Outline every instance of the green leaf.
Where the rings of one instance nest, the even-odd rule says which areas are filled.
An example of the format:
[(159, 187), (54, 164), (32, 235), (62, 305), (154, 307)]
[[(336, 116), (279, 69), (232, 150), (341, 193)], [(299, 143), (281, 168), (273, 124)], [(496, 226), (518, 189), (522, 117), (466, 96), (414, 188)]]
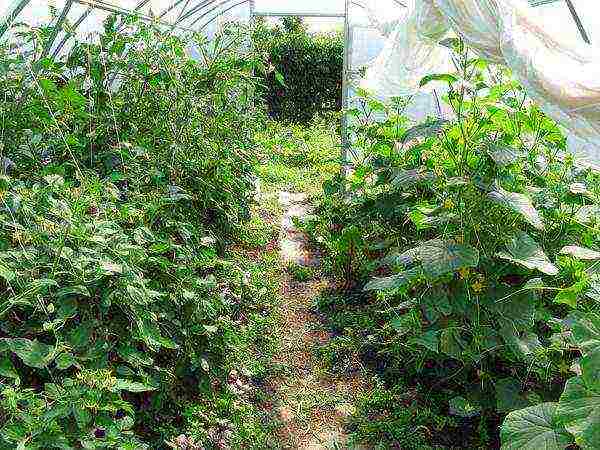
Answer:
[(283, 87), (287, 87), (285, 81), (284, 77), (279, 71), (275, 71), (274, 74), (275, 77), (278, 83)]
[(594, 313), (575, 312), (569, 315), (569, 318), (572, 323), (571, 328), (573, 334), (573, 338), (584, 354), (590, 354), (600, 350), (600, 316)]
[(577, 292), (569, 288), (567, 288), (560, 291), (555, 297), (553, 301), (559, 304), (564, 304), (576, 309), (577, 305), (578, 296)]
[(479, 254), (478, 250), (468, 245), (441, 242), (438, 244), (423, 245), (419, 247), (419, 259), (426, 274), (432, 277), (438, 277), (445, 274), (455, 272), (463, 268), (468, 268), (477, 267), (479, 263)]
[(425, 167), (417, 167), (419, 168), (405, 170), (401, 169), (393, 170), (391, 183), (396, 187), (403, 188), (411, 187), (420, 182), (427, 181), (432, 181), (436, 179), (436, 175)]
[(575, 220), (582, 224), (589, 224), (594, 221), (597, 221), (600, 217), (600, 205), (584, 205), (579, 209), (575, 215)]
[(517, 150), (513, 148), (505, 146), (493, 145), (489, 150), (490, 156), (498, 166), (503, 167), (507, 166), (516, 162), (523, 157), (523, 154)]
[(7, 266), (0, 262), (0, 277), (4, 279), (5, 281), (9, 283), (14, 280), (15, 276), (16, 278), (16, 273), (13, 271)]
[(440, 119), (439, 120), (435, 120), (422, 124), (417, 125), (410, 128), (405, 132), (400, 141), (403, 143), (411, 142), (415, 139), (424, 137), (426, 138), (434, 136), (441, 131), (443, 127), (448, 121)]
[(578, 259), (587, 260), (595, 260), (600, 259), (600, 252), (595, 251), (587, 248), (576, 246), (565, 246), (560, 250), (560, 254), (570, 255)]
[(399, 335), (402, 336), (410, 332), (413, 328), (413, 320), (409, 314), (405, 314), (395, 318), (389, 323)]
[(419, 85), (421, 87), (425, 86), (431, 82), (436, 81), (443, 81), (451, 85), (459, 80), (453, 75), (449, 74), (431, 74), (422, 78)]
[(24, 338), (18, 338), (10, 339), (6, 338), (0, 340), (0, 341), (7, 345), (8, 349), (14, 353), (28, 366), (38, 368), (45, 368), (51, 363), (55, 356), (55, 347), (41, 343), (36, 340), (32, 341)]
[(447, 328), (440, 331), (439, 338), (439, 351), (456, 359), (460, 359), (467, 344), (461, 336), (460, 329), (454, 328)]
[(573, 441), (557, 419), (557, 403), (541, 403), (541, 404), (529, 407), (509, 413), (502, 426), (501, 431), (502, 450), (563, 450)]
[(368, 282), (364, 287), (364, 291), (381, 290), (390, 290), (399, 288), (408, 285), (417, 279), (420, 275), (420, 271), (416, 269), (411, 269), (399, 273), (395, 275), (387, 277), (375, 278)]
[(527, 234), (523, 232), (520, 232), (511, 239), (507, 245), (508, 253), (502, 252), (497, 254), (498, 257), (533, 270), (538, 270), (549, 275), (554, 275), (558, 274), (558, 268), (552, 264), (540, 246)]
[(480, 407), (469, 402), (468, 400), (461, 396), (453, 397), (449, 402), (449, 411), (451, 415), (467, 418), (471, 418), (477, 416), (482, 412)]
[(57, 291), (56, 295), (58, 298), (71, 297), (89, 297), (91, 296), (89, 291), (86, 286), (80, 285), (72, 286), (62, 288)]
[(566, 429), (576, 437), (595, 425), (594, 421), (600, 414), (600, 388), (595, 389), (587, 385), (582, 377), (575, 377), (568, 380), (559, 402), (557, 412), (558, 416)]
[(597, 376), (600, 372), (600, 316), (590, 312), (588, 313), (576, 312), (569, 317), (572, 322), (571, 330), (573, 335), (573, 339), (581, 350), (583, 356), (580, 361), (580, 365), (582, 369), (582, 376), (587, 385), (600, 389), (600, 378)]
[(131, 346), (127, 345), (121, 345), (117, 350), (117, 354), (125, 361), (137, 367), (143, 365), (149, 366), (153, 364), (153, 359), (149, 356), (144, 353), (137, 350)]
[(162, 336), (159, 329), (157, 325), (148, 320), (141, 320), (137, 322), (140, 336), (149, 346), (153, 348), (164, 347), (170, 349), (174, 349), (179, 348), (177, 344), (171, 340)]
[(116, 379), (115, 388), (117, 390), (123, 390), (131, 392), (144, 392), (156, 390), (156, 388), (151, 386), (146, 385), (142, 383), (132, 381), (123, 379)]
[(499, 412), (506, 413), (527, 407), (531, 405), (531, 402), (524, 397), (521, 393), (521, 384), (513, 378), (504, 378), (496, 381), (495, 386), (497, 409)]
[(6, 356), (2, 356), (0, 359), (0, 376), (7, 378), (15, 380), (15, 384), (20, 385), (20, 378), (10, 358)]
[(439, 349), (439, 342), (438, 335), (439, 331), (431, 330), (418, 337), (414, 338), (411, 342), (421, 345), (435, 353), (438, 353)]
[(76, 359), (75, 358), (72, 354), (68, 353), (62, 353), (56, 358), (55, 363), (57, 368), (61, 370), (64, 370), (76, 365), (77, 363)]
[(523, 331), (531, 329), (534, 325), (535, 321), (535, 299), (531, 291), (526, 291), (511, 295), (510, 297), (494, 302), (491, 309), (496, 313), (497, 320), (502, 323), (510, 326), (517, 330)]
[(539, 214), (528, 197), (520, 193), (509, 192), (498, 186), (496, 186), (495, 190), (489, 193), (488, 196), (491, 200), (516, 212), (522, 216), (525, 220), (538, 230), (543, 231), (544, 229), (544, 225)]

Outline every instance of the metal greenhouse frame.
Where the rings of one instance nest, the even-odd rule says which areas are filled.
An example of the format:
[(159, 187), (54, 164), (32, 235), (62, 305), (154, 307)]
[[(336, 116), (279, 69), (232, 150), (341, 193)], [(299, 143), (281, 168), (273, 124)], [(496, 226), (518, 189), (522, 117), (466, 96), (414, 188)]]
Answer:
[[(359, 0), (343, 0), (344, 10), (337, 12), (321, 13), (302, 9), (292, 12), (282, 10), (256, 11), (256, 0), (173, 0), (169, 6), (154, 16), (143, 12), (152, 0), (138, 0), (134, 8), (129, 9), (118, 6), (116, 0), (65, 0), (63, 7), (55, 20), (53, 34), (42, 54), (47, 56), (51, 51), (54, 56), (61, 51), (71, 36), (67, 33), (60, 37), (63, 23), (74, 5), (85, 6), (85, 11), (72, 23), (76, 30), (95, 9), (113, 13), (136, 16), (143, 20), (154, 21), (169, 27), (186, 31), (202, 31), (219, 17), (243, 5), (248, 5), (248, 16), (250, 21), (257, 17), (287, 17), (292, 16), (322, 18), (338, 18), (344, 20), (344, 49), (342, 83), (342, 106), (345, 111), (349, 107), (351, 66), (352, 36), (349, 14), (351, 5), (366, 8)], [(4, 18), (0, 18), (0, 39), (6, 32), (32, 0), (13, 0), (7, 9)], [(583, 40), (590, 44), (589, 37), (571, 0), (528, 0), (533, 7), (561, 1), (565, 1)], [(347, 118), (342, 114), (341, 132), (342, 138), (342, 147), (341, 154), (343, 175), (347, 172), (347, 159), (350, 148)], [(402, 0), (393, 0), (400, 7), (406, 7)], [(172, 19), (166, 18), (173, 15)]]

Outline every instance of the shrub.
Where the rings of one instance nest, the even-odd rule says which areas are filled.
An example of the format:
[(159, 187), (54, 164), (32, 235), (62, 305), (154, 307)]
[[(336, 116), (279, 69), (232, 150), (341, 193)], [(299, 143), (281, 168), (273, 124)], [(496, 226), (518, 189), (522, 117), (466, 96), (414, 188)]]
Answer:
[(263, 94), (270, 114), (274, 119), (290, 122), (308, 123), (318, 112), (341, 111), (344, 42), (341, 33), (317, 34), (309, 34), (298, 20), (286, 19), (283, 28), (278, 26), (272, 27), (260, 23), (254, 35), (255, 45), (265, 56), (267, 66), (271, 67), (264, 80), (265, 88)]

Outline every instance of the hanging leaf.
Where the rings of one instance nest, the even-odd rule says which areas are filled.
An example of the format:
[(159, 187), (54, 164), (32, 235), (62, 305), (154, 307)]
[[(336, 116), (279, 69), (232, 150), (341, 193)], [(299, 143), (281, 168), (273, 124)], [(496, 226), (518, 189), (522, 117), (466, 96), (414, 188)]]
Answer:
[(563, 450), (573, 441), (557, 419), (557, 403), (542, 403), (540, 404), (511, 412), (506, 418), (502, 426), (501, 431), (502, 450)]
[(366, 291), (370, 291), (391, 290), (406, 286), (413, 282), (420, 276), (421, 272), (417, 269), (410, 269), (388, 277), (376, 278), (373, 279), (366, 284), (363, 289)]
[(495, 202), (508, 208), (518, 213), (530, 224), (537, 229), (543, 231), (544, 229), (544, 225), (539, 214), (533, 205), (532, 201), (526, 196), (524, 194), (509, 192), (498, 186), (496, 186), (495, 190), (489, 193), (488, 192), (488, 197)]
[(451, 85), (457, 81), (458, 81), (457, 77), (453, 75), (449, 74), (431, 74), (422, 78), (419, 85), (421, 87), (423, 87), (431, 82), (436, 81), (442, 81), (447, 83)]
[(420, 246), (418, 256), (423, 268), (424, 273), (432, 277), (438, 277), (445, 274), (455, 272), (463, 268), (470, 268), (477, 267), (479, 263), (479, 254), (478, 250), (468, 245), (441, 242), (438, 244)]
[(488, 151), (489, 151), (490, 156), (499, 167), (505, 167), (516, 162), (523, 157), (523, 154), (517, 150), (510, 147), (506, 146), (493, 145)]
[(0, 278), (2, 278), (7, 282), (11, 283), (9, 282), (13, 281), (16, 276), (15, 272), (13, 271), (7, 266), (0, 262)]
[(523, 232), (519, 232), (516, 236), (511, 239), (507, 245), (508, 252), (501, 252), (496, 255), (500, 258), (504, 259), (532, 270), (537, 270), (549, 275), (555, 275), (559, 272), (557, 267), (552, 264), (540, 246), (527, 234)]
[(7, 348), (14, 353), (28, 366), (36, 368), (45, 368), (51, 363), (55, 356), (55, 347), (40, 342), (36, 340), (31, 340), (23, 338), (15, 338), (13, 339), (1, 339), (0, 342), (6, 345)]
[(565, 246), (560, 250), (560, 254), (569, 255), (579, 259), (586, 260), (595, 260), (600, 259), (600, 252), (595, 251), (587, 248), (576, 246)]
[(422, 181), (432, 181), (436, 178), (435, 174), (424, 167), (418, 167), (420, 168), (405, 170), (394, 170), (392, 176), (391, 182), (395, 187), (402, 188), (411, 187), (418, 183)]
[(438, 119), (422, 124), (417, 125), (408, 129), (404, 134), (401, 139), (401, 143), (406, 143), (418, 138), (426, 138), (434, 136), (441, 131), (444, 125), (447, 121), (442, 119)]

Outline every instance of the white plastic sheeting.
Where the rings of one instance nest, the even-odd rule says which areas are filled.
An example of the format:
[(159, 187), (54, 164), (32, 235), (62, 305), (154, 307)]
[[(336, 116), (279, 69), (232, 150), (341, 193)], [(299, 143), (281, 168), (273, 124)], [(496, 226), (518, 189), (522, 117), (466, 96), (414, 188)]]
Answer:
[[(435, 42), (450, 28), (471, 47), (490, 60), (504, 64), (511, 68), (514, 75), (525, 87), (529, 95), (546, 113), (565, 127), (570, 137), (571, 150), (600, 161), (600, 46), (590, 46), (575, 38), (572, 27), (564, 26), (559, 30), (549, 27), (542, 14), (521, 0), (411, 0), (408, 6), (409, 12), (399, 24), (387, 43), (384, 50), (369, 71), (362, 85), (382, 96), (415, 93), (419, 81), (425, 73), (447, 72), (447, 56), (442, 55), (445, 51)], [(574, 22), (567, 11), (562, 19), (566, 25)], [(422, 112), (427, 112), (425, 103)]]

